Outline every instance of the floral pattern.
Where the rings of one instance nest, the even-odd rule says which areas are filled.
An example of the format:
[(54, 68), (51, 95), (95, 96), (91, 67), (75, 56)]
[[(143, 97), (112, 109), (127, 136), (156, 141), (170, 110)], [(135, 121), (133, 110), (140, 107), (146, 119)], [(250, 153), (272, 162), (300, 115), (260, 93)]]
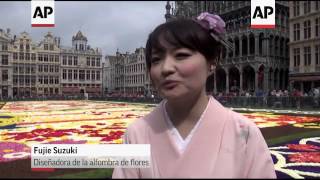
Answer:
[(269, 148), (273, 158), (278, 179), (279, 178), (320, 178), (320, 137), (313, 137), (311, 138), (306, 138), (287, 143), (277, 146), (271, 147)]

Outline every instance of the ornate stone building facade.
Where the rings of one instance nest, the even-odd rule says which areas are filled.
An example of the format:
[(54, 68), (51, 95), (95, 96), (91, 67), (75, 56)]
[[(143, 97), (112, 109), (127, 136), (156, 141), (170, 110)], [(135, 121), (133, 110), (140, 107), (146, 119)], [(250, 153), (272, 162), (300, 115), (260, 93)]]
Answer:
[(288, 20), (289, 14), (288, 3), (284, 1), (276, 1), (276, 29), (250, 29), (250, 1), (176, 1), (173, 8), (168, 1), (166, 8), (168, 13), (165, 16), (168, 21), (175, 18), (186, 17), (195, 17), (205, 11), (218, 14), (223, 18), (226, 23), (226, 40), (233, 44), (234, 50), (224, 49), (220, 56), (220, 63), (216, 68), (214, 74), (209, 79), (207, 86), (207, 91), (222, 92), (228, 93), (230, 92), (255, 91), (262, 90), (266, 92), (275, 89), (287, 89), (288, 84), (289, 64), (289, 51), (288, 47), (289, 37), (289, 25)]
[(110, 91), (108, 92), (119, 92), (123, 94), (130, 95), (142, 95), (149, 96), (155, 93), (151, 86), (149, 74), (147, 73), (145, 57), (145, 48), (140, 47), (135, 50), (135, 52), (130, 54), (129, 52), (123, 54), (117, 51), (116, 56), (106, 56), (106, 62), (109, 61), (110, 65), (111, 78)]
[(290, 41), (289, 45), (290, 49), (290, 75), (289, 73), (290, 86), (305, 92), (309, 92), (313, 88), (320, 87), (320, 1), (289, 1), (290, 16), (289, 20), (290, 30)]
[(102, 52), (98, 49), (94, 49), (90, 47), (87, 43), (87, 38), (79, 31), (76, 35), (72, 37), (72, 48), (66, 47), (62, 48), (61, 53), (62, 62), (61, 65), (61, 75), (60, 73), (61, 81), (61, 88), (63, 94), (81, 94), (85, 93), (94, 94), (102, 94), (102, 71), (103, 69), (101, 60), (102, 58)]
[(87, 38), (79, 31), (73, 38), (73, 46), (64, 48), (60, 46), (60, 38), (54, 36), (49, 32), (40, 43), (33, 42), (32, 39), (27, 32), (23, 32), (17, 37), (10, 34), (8, 29), (7, 33), (0, 29), (0, 98), (6, 98), (15, 97), (19, 98), (24, 97), (65, 95), (78, 95), (85, 92), (92, 94), (101, 94), (102, 90), (102, 65), (101, 61), (102, 55), (101, 50), (91, 48), (87, 44)]
[(22, 32), (18, 37), (13, 39), (13, 42), (11, 46), (13, 73), (12, 80), (13, 78), (13, 97), (22, 97), (33, 96), (37, 95), (37, 66), (38, 62), (37, 55), (38, 46), (33, 42), (31, 38), (27, 32)]
[(4, 30), (0, 29), (0, 99), (3, 98), (12, 97), (12, 54), (9, 52), (11, 47), (10, 45), (11, 41), (11, 38), (10, 29), (7, 29), (6, 33)]

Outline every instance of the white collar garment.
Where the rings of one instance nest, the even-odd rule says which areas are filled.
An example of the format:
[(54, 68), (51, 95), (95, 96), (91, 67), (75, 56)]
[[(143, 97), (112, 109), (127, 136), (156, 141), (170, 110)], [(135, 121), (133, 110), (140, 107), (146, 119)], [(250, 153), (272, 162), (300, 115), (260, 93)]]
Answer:
[(207, 110), (208, 108), (208, 106), (211, 100), (211, 96), (209, 99), (209, 101), (205, 109), (202, 113), (199, 119), (196, 124), (185, 139), (183, 139), (178, 131), (174, 126), (172, 122), (169, 117), (167, 112), (165, 106), (167, 102), (166, 100), (163, 104), (163, 106), (165, 117), (166, 122), (168, 123), (170, 134), (173, 135), (175, 142), (180, 152), (184, 152), (185, 149), (189, 143), (195, 131), (198, 127), (203, 118), (203, 116)]

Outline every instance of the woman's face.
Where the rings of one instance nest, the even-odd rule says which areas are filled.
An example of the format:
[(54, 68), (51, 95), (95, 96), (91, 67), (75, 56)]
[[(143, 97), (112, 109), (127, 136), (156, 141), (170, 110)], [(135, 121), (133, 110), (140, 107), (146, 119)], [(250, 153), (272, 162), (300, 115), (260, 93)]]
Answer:
[(209, 65), (205, 57), (201, 53), (191, 50), (187, 48), (177, 48), (175, 49), (169, 50), (163, 53), (152, 52), (151, 66), (150, 71), (150, 76), (153, 84), (162, 97), (168, 99), (173, 99), (186, 98), (191, 97), (202, 92), (205, 93), (205, 87), (207, 78), (209, 75)]

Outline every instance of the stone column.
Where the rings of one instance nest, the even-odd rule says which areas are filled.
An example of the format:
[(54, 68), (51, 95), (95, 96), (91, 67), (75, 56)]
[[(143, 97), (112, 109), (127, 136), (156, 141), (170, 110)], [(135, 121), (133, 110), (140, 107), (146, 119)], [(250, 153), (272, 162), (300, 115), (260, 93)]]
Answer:
[(216, 74), (217, 76), (216, 72), (216, 68), (214, 71), (214, 94), (218, 93), (217, 92), (217, 85), (216, 78), (217, 80)]
[(239, 57), (242, 57), (242, 37), (240, 37), (239, 44)]
[(263, 88), (264, 93), (265, 92), (269, 90), (269, 71), (266, 69), (269, 69), (265, 67), (264, 69), (264, 73)]
[(277, 84), (276, 85), (277, 89), (280, 89), (280, 71), (278, 71), (277, 78)]
[(259, 36), (257, 35), (255, 35), (255, 54), (254, 52), (255, 56), (258, 56), (259, 52)]
[(240, 67), (240, 73), (239, 71), (240, 75), (240, 92), (244, 91), (243, 90), (243, 74), (242, 67)]
[(235, 58), (236, 54), (235, 51), (236, 53), (236, 48), (235, 39), (233, 39), (233, 54), (232, 58)]
[(270, 85), (269, 83), (270, 87), (270, 90), (273, 90), (274, 88), (274, 71), (272, 71), (269, 75), (270, 79), (269, 80)]
[(229, 73), (227, 69), (226, 74), (226, 93), (229, 93)]
[(255, 92), (257, 92), (258, 88), (258, 76), (259, 70), (255, 70)]
[(251, 55), (250, 54), (250, 36), (248, 34), (248, 38), (247, 49), (247, 56)]

